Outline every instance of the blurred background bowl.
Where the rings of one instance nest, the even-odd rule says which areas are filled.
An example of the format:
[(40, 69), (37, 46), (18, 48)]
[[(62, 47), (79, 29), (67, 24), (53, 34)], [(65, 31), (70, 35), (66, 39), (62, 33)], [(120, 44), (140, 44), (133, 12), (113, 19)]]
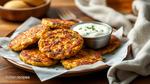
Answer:
[(11, 0), (0, 0), (0, 6), (1, 4), (0, 9), (0, 17), (7, 20), (12, 21), (24, 21), (30, 17), (33, 16), (33, 17), (42, 18), (47, 12), (50, 6), (51, 0), (44, 0), (47, 1), (43, 4), (35, 7), (27, 8), (14, 9), (4, 8), (3, 5), (7, 2)]

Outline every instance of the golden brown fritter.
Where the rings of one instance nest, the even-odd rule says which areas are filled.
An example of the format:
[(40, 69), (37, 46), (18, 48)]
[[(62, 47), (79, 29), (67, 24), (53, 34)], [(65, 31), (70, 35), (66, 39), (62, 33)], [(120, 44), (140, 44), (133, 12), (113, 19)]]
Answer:
[(78, 66), (83, 65), (92, 64), (98, 61), (102, 61), (103, 59), (100, 53), (97, 52), (93, 50), (85, 49), (87, 50), (81, 50), (74, 56), (76, 57), (72, 57), (67, 59), (61, 60), (61, 62), (64, 67), (64, 68), (69, 69), (71, 69)]
[(72, 30), (68, 29), (58, 29), (50, 31), (44, 33), (38, 43), (39, 49), (42, 52), (48, 53), (47, 54), (50, 58), (57, 59), (61, 59), (68, 58), (75, 55), (82, 47), (83, 43), (83, 38), (76, 32)]
[(45, 27), (41, 25), (37, 25), (32, 27), (26, 31), (21, 33), (18, 35), (12, 40), (11, 41), (9, 44), (10, 49), (14, 50), (15, 51), (20, 51), (35, 43), (39, 40), (41, 34), (39, 33), (42, 33), (45, 28)]
[(119, 40), (116, 36), (112, 35), (108, 45), (105, 47), (98, 50), (102, 55), (111, 53), (117, 49), (121, 44), (121, 40)]
[(44, 18), (46, 19), (42, 19), (42, 24), (46, 26), (48, 26), (52, 29), (70, 29), (71, 26), (75, 24), (75, 22), (66, 20), (56, 19), (52, 19)]
[(48, 26), (42, 25), (38, 26), (42, 28), (39, 29), (41, 30), (37, 32), (36, 35), (37, 38), (40, 39), (43, 33), (48, 31), (52, 31), (51, 30)]
[(49, 56), (48, 58), (46, 54), (41, 52), (37, 49), (32, 49), (30, 50), (22, 50), (19, 56), (22, 61), (28, 64), (30, 64), (36, 66), (50, 66), (56, 64), (57, 61), (49, 58)]

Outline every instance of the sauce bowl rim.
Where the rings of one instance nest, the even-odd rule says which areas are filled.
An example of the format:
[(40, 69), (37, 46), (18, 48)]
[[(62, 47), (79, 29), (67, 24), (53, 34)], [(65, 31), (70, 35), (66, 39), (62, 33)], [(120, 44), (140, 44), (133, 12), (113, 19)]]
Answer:
[[(84, 22), (76, 23), (75, 25), (71, 26), (71, 29), (74, 30), (74, 27), (81, 24), (89, 23), (93, 23), (101, 25), (104, 25), (106, 26), (111, 30), (107, 33), (99, 36), (93, 37), (86, 37), (81, 35), (82, 37), (86, 39), (87, 38), (92, 39), (96, 38), (94, 39), (99, 38), (111, 35), (113, 30), (113, 28), (109, 25), (107, 23), (95, 21), (87, 21), (89, 22)], [(77, 32), (77, 31), (76, 30), (76, 32)]]

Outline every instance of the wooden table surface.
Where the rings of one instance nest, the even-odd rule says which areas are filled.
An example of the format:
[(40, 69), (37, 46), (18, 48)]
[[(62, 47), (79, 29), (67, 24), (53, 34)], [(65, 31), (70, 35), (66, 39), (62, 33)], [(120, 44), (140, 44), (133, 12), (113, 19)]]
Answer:
[[(70, 77), (63, 78), (61, 77), (58, 78), (58, 77), (44, 82), (40, 82), (40, 81), (36, 75), (20, 69), (15, 67), (15, 66), (5, 60), (4, 58), (0, 57), (0, 84), (108, 84), (107, 78), (106, 73), (107, 75), (107, 69), (94, 73), (82, 76)], [(73, 0), (53, 0), (51, 5), (51, 9), (49, 10), (48, 15), (47, 17), (54, 18), (58, 17), (57, 16), (55, 12), (56, 9), (63, 8), (67, 8), (69, 9), (79, 17), (77, 18), (83, 19), (81, 20), (86, 21), (93, 20), (87, 16), (80, 11), (80, 10), (76, 8), (74, 3)], [(22, 22), (11, 22), (0, 19), (0, 37), (5, 36), (6, 36), (17, 28)], [(132, 82), (132, 84), (149, 84), (150, 82), (150, 77), (143, 77), (141, 76)]]

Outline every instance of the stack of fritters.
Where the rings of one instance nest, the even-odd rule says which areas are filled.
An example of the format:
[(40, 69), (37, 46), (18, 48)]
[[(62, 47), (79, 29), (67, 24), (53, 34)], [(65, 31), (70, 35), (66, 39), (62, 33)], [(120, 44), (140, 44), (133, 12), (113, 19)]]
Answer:
[[(114, 40), (118, 42), (110, 42), (110, 45), (105, 50), (105, 48), (101, 50), (97, 51), (92, 50), (88, 49), (82, 49), (83, 43), (84, 41), (82, 37), (76, 32), (70, 29), (71, 26), (75, 24), (75, 22), (71, 21), (55, 19), (43, 19), (41, 24), (33, 27), (15, 37), (9, 44), (10, 49), (11, 49), (14, 51), (21, 51), (19, 56), (22, 61), (29, 64), (36, 66), (50, 66), (54, 65), (58, 62), (63, 63), (61, 64), (65, 67), (63, 68), (69, 69), (82, 65), (88, 64), (92, 64), (98, 61), (102, 61), (102, 57), (101, 54), (105, 54), (106, 53), (111, 52), (117, 48), (120, 44), (120, 40), (116, 38)], [(37, 45), (38, 43), (38, 46), (34, 47), (32, 46), (35, 45)], [(112, 48), (111, 50), (108, 50), (108, 48)], [(116, 45), (117, 43), (117, 47)]]

